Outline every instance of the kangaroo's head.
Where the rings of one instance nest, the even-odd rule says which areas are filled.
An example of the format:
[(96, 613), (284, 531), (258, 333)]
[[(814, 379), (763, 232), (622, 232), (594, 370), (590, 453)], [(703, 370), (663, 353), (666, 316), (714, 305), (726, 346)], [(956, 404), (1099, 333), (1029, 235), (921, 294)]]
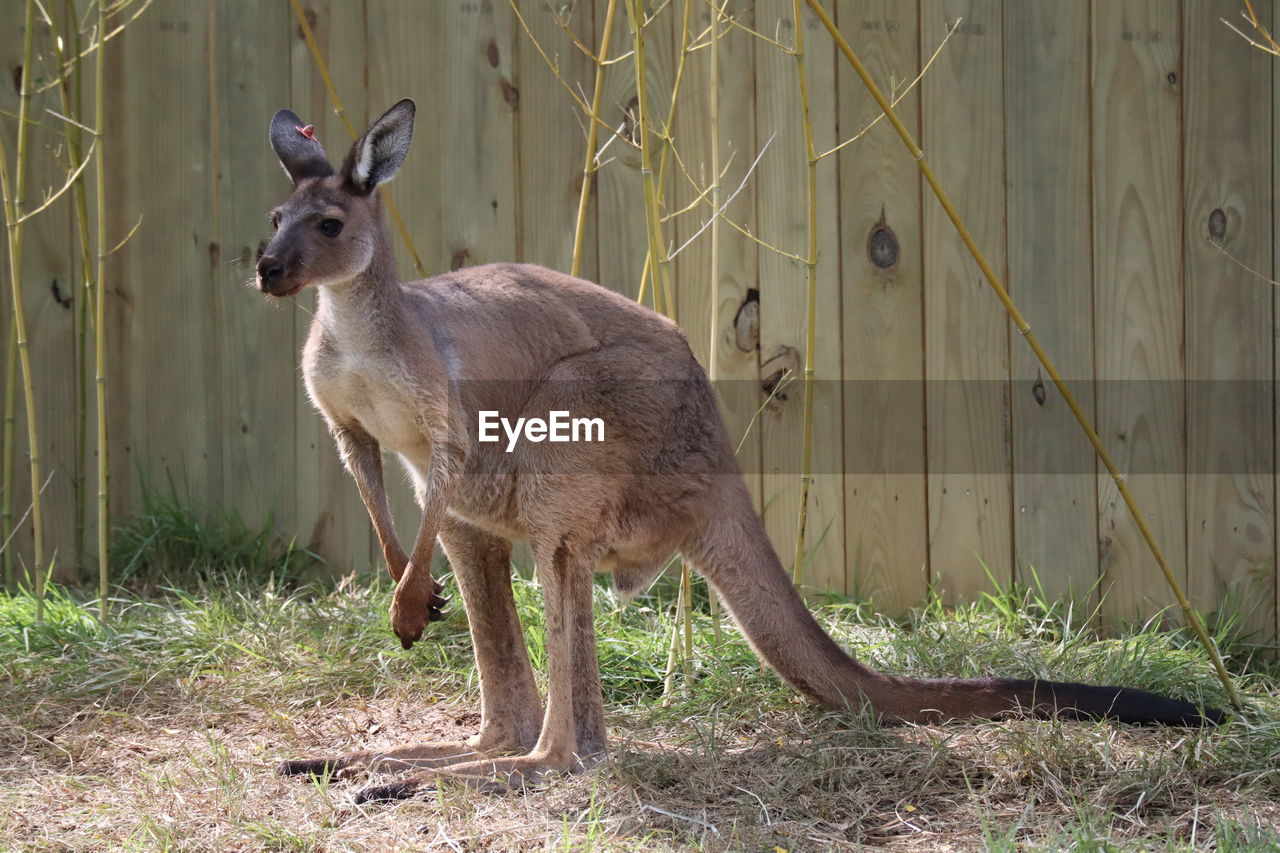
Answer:
[(335, 284), (353, 279), (369, 266), (383, 233), (376, 187), (392, 178), (402, 165), (412, 136), (415, 108), (413, 100), (405, 99), (394, 105), (353, 144), (340, 169), (335, 172), (311, 130), (292, 111), (281, 109), (272, 118), (269, 134), (271, 145), (295, 187), (290, 197), (270, 214), (275, 233), (257, 264), (257, 285), (261, 291), (274, 296), (289, 296), (309, 285)]

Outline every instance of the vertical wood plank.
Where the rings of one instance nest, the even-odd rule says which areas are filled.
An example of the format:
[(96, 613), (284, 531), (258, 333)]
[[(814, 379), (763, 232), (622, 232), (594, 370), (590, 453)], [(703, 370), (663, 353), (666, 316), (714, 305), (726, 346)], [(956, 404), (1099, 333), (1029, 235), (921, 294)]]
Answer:
[[(715, 384), (730, 440), (741, 447), (737, 454), (750, 492), (760, 506), (760, 432), (751, 422), (760, 400), (757, 244), (723, 221), (719, 233), (719, 304), (711, 311), (711, 229), (705, 231), (675, 259), (680, 323), (702, 364), (710, 368), (710, 348), (715, 345), (717, 356)], [(721, 203), (741, 185), (742, 189), (726, 209), (725, 216), (755, 234), (755, 177), (746, 178), (755, 154), (755, 79), (751, 72), (755, 39), (738, 29), (722, 27), (717, 49), (719, 56), (719, 161), (722, 169), (729, 168), (721, 182)], [(710, 49), (702, 49), (689, 57), (684, 88), (678, 107), (674, 135), (680, 155), (700, 181), (712, 181), (710, 114)], [(675, 241), (678, 246), (693, 238), (713, 214), (710, 205), (703, 205), (675, 220)], [(677, 177), (673, 186), (674, 210), (682, 209), (693, 202), (699, 191)], [(692, 29), (698, 32), (711, 25), (710, 8), (700, 8), (695, 0)], [(742, 3), (731, 10), (740, 23), (754, 25), (754, 4)]]
[[(597, 203), (599, 282), (610, 289), (634, 298), (638, 295), (639, 284), (648, 247), (637, 123), (637, 93), (634, 66), (629, 58), (610, 66), (607, 72), (601, 119), (620, 132), (623, 138), (613, 138), (601, 128), (599, 145), (603, 148), (600, 170), (597, 175)], [(647, 103), (653, 115), (664, 119), (669, 108), (673, 77), (671, 31), (672, 6), (668, 6), (646, 31)], [(622, 57), (631, 50), (632, 34), (621, 1), (615, 16), (612, 56)], [(596, 26), (603, 29), (604, 3), (597, 3)], [(651, 1), (643, 4), (651, 14), (660, 5)], [(644, 303), (652, 306), (651, 290)]]
[[(1005, 74), (1009, 289), (1088, 415), (1093, 418), (1093, 276), (1089, 147), (1089, 5), (1030, 0), (1007, 4)], [(1027, 345), (1015, 335), (1011, 343), (1015, 550), (1017, 579), (1028, 585), (1039, 585), (1051, 599), (1071, 595), (1080, 604), (1095, 603), (1098, 570), (1094, 451), (1065, 404)]]
[[(1008, 379), (1009, 375), (1008, 323), (1004, 313), (945, 214), (931, 197), (923, 204), (928, 451), (931, 579), (949, 601), (964, 600), (983, 590), (1008, 583), (1012, 576), (1012, 542)], [(949, 0), (922, 17), (922, 52), (944, 38), (948, 22), (963, 17), (959, 30), (922, 83), (924, 150), (978, 243), (998, 273), (1005, 273), (1004, 127), (1002, 93), (1002, 4), (991, 0)]]
[[(413, 97), (419, 111), (409, 155), (391, 187), (398, 207), (429, 275), (444, 272), (452, 267), (496, 259), (481, 256), (479, 246), (453, 245), (459, 236), (475, 227), (479, 195), (488, 195), (483, 184), (476, 184), (477, 151), (491, 152), (494, 141), (484, 139), (484, 121), (493, 99), (489, 84), (498, 87), (479, 40), (483, 31), (492, 28), (494, 5), (491, 0), (451, 0), (430, 4), (408, 4), (385, 0), (370, 0), (366, 7), (367, 59), (370, 122), (402, 97)], [(399, 535), (407, 550), (414, 540), (421, 515), (398, 460), (388, 456), (383, 460), (388, 497)], [(405, 280), (420, 278), (399, 235), (393, 233), (399, 274)], [(449, 129), (452, 123), (466, 129), (465, 151), (450, 151), (462, 129)], [(507, 184), (505, 217), (513, 223), (513, 183)], [(495, 45), (503, 62), (512, 58), (507, 44)], [(379, 550), (372, 546), (372, 562), (380, 566)], [(514, 177), (509, 169), (505, 174), (509, 182)], [(512, 133), (507, 129), (508, 152)], [(447, 221), (457, 215), (458, 223)]]
[(277, 160), (265, 141), (264, 129), (275, 110), (291, 101), (289, 40), (293, 22), (287, 4), (262, 4), (248, 0), (217, 4), (215, 14), (216, 78), (218, 86), (213, 103), (218, 146), (214, 165), (218, 196), (217, 241), (210, 247), (210, 261), (214, 266), (220, 314), (228, 332), (222, 348), (223, 421), (219, 431), (224, 445), (223, 500), (256, 527), (272, 516), (281, 534), (293, 535), (296, 530), (294, 478), (298, 373), (295, 354), (286, 344), (292, 341), (298, 312), (293, 304), (273, 306), (245, 283), (253, 280), (258, 245), (269, 232), (264, 214), (280, 201), (285, 187)]
[[(0, 17), (0, 60), (5, 68), (19, 68), (22, 62), (22, 16), (17, 14)], [(12, 319), (12, 296), (10, 290), (8, 240), (0, 240), (0, 261), (4, 264), (0, 277), (0, 353), (7, 351)], [(16, 445), (14, 451), (13, 497), (11, 503), (15, 522), (29, 501), (29, 479), (21, 467), (23, 456)], [(33, 545), (31, 535), (16, 535), (13, 542), (15, 579), (26, 581), (22, 567), (30, 565)], [(0, 107), (10, 115), (16, 115), (19, 104), (17, 87), (10, 82), (0, 88)], [(0, 126), (8, 152), (16, 152), (16, 137), (13, 121), (7, 118)], [(15, 422), (15, 446), (20, 439), (25, 444), (20, 422)], [(4, 372), (0, 369), (0, 396), (7, 392)], [(19, 383), (17, 400), (21, 406), (21, 387)], [(16, 159), (16, 153), (10, 153), (10, 159)], [(5, 356), (0, 355), (0, 364)], [(20, 410), (16, 415), (21, 418)]]
[[(1130, 3), (1094, 3), (1094, 80), (1093, 133), (1095, 274), (1094, 279), (1098, 427), (1173, 569), (1182, 582), (1186, 580), (1186, 520), (1183, 382), (1184, 312), (1181, 259), (1181, 99), (1180, 12), (1178, 6), (1157, 0), (1136, 0)], [(1100, 554), (1104, 619), (1133, 621), (1175, 602), (1111, 479), (1103, 472), (1098, 483)]]
[[(579, 107), (564, 89), (525, 32), (514, 22), (515, 75), (512, 82), (518, 94), (516, 159), (519, 187), (514, 260), (543, 265), (566, 273), (570, 272), (586, 144), (586, 121)], [(591, 3), (559, 4), (554, 12), (548, 3), (521, 9), (531, 32), (558, 67), (559, 74), (588, 102), (594, 89), (595, 64), (575, 46), (556, 20), (556, 12), (588, 48), (596, 49), (596, 11)], [(593, 184), (591, 205), (588, 209), (580, 276), (589, 280), (598, 280), (596, 209), (599, 185)], [(532, 554), (526, 543), (516, 544), (511, 560), (520, 567), (532, 567)], [(626, 73), (625, 66), (613, 66), (610, 73)], [(500, 8), (499, 13), (505, 16), (511, 12)], [(598, 10), (601, 22), (605, 10)]]
[[(427, 4), (384, 2), (369, 2), (366, 27), (369, 34), (369, 100), (373, 117), (402, 97), (414, 97), (419, 109), (413, 148), (393, 187), (402, 214), (430, 275), (463, 266), (515, 259), (518, 255), (516, 230), (519, 186), (515, 148), (520, 116), (520, 92), (514, 80), (517, 65), (516, 22), (508, 8), (494, 0), (456, 0)], [(396, 471), (399, 463), (388, 459), (388, 491), (401, 536), (408, 543), (416, 533), (420, 514), (406, 479)], [(405, 251), (398, 249), (402, 279), (418, 278)]]
[[(485, 217), (486, 211), (478, 207), (482, 194), (487, 208), (490, 193), (476, 170), (493, 151), (485, 121), (493, 114), (491, 86), (496, 89), (495, 70), (488, 65), (482, 33), (493, 28), (494, 0), (451, 0), (426, 4), (382, 0), (368, 0), (366, 15), (369, 122), (402, 97), (413, 97), (419, 108), (411, 150), (392, 187), (401, 214), (430, 275), (458, 266), (498, 259), (481, 253), (484, 232), (476, 234), (477, 216)], [(416, 533), (420, 515), (397, 459), (384, 458), (387, 489), (399, 536), (408, 550)], [(401, 279), (410, 280), (420, 277), (398, 235), (393, 236)], [(514, 183), (499, 201), (508, 203), (501, 213), (506, 221), (514, 222)], [(508, 43), (495, 44), (500, 63), (509, 63), (511, 56)], [(507, 233), (507, 245), (514, 244), (509, 228), (494, 234)], [(373, 562), (380, 566), (380, 554), (373, 547)], [(505, 178), (513, 178), (508, 155)], [(495, 159), (493, 169), (502, 170), (502, 162)], [(511, 132), (507, 130), (508, 154)]]
[[(847, 577), (846, 591), (861, 598), (869, 596), (888, 613), (899, 613), (922, 599), (928, 588), (924, 410), (920, 204), (921, 181), (917, 170), (889, 124), (883, 120), (860, 139), (840, 150), (839, 163), (844, 382), (844, 427)], [(917, 7), (883, 0), (843, 0), (836, 9), (841, 30), (858, 39), (859, 56), (884, 88), (893, 80), (900, 87), (915, 77), (919, 65)], [(839, 126), (841, 141), (851, 138), (876, 119), (880, 112), (854, 73), (841, 62), (839, 76)], [(919, 137), (919, 91), (909, 94), (895, 109), (914, 135)]]
[[(400, 98), (414, 97), (418, 111), (410, 153), (391, 187), (399, 209), (429, 275), (448, 270), (451, 258), (444, 250), (442, 211), (460, 197), (458, 182), (443, 183), (445, 154), (443, 125), (459, 119), (449, 113), (453, 98), (468, 98), (479, 80), (467, 79), (463, 92), (451, 94), (443, 79), (445, 61), (441, 51), (447, 43), (461, 40), (461, 34), (442, 31), (446, 9), (453, 13), (460, 0), (423, 4), (383, 0), (367, 0), (364, 27), (367, 39), (365, 68), (367, 115), (357, 126), (357, 133)], [(392, 236), (401, 278), (408, 280), (420, 277), (398, 234)], [(460, 85), (455, 68), (448, 85)], [(480, 141), (472, 139), (469, 147), (476, 147)], [(479, 8), (479, 1), (466, 5)], [(465, 39), (469, 45), (475, 34)], [(351, 82), (358, 87), (360, 77)]]
[[(668, 213), (683, 210), (699, 197), (701, 188), (709, 187), (712, 181), (711, 170), (709, 47), (688, 55), (683, 83), (672, 129), (675, 149), (696, 183), (697, 187), (684, 175), (673, 160), (667, 170), (672, 174), (666, 206)], [(672, 276), (680, 284), (677, 301), (680, 326), (700, 363), (709, 367), (710, 326), (710, 229), (706, 229), (672, 261)], [(678, 247), (695, 235), (710, 218), (710, 197), (706, 194), (707, 204), (698, 206), (668, 222), (673, 247)], [(690, 42), (711, 25), (711, 7), (694, 3), (690, 8)], [(673, 42), (674, 62), (679, 62), (683, 8), (682, 1), (673, 5)], [(729, 149), (722, 140), (720, 148), (722, 158)], [(723, 53), (725, 39), (721, 38), (717, 50)], [(720, 107), (729, 99), (722, 96)]]
[[(1277, 110), (1276, 99), (1280, 91), (1280, 63), (1272, 62), (1271, 67), (1272, 98), (1269, 106), (1272, 119), (1272, 138), (1271, 142), (1272, 166), (1271, 182), (1272, 198), (1277, 198), (1277, 191), (1280, 186), (1280, 136), (1276, 124)], [(1271, 446), (1274, 454), (1273, 475), (1273, 498), (1276, 511), (1274, 531), (1280, 531), (1280, 430), (1276, 429), (1280, 422), (1280, 395), (1276, 395)], [(1273, 598), (1277, 631), (1280, 635), (1280, 536), (1276, 536), (1273, 550), (1272, 569)], [(1272, 210), (1272, 234), (1273, 240), (1270, 270), (1262, 270), (1274, 281), (1280, 268), (1280, 220), (1273, 203)], [(1280, 347), (1280, 304), (1276, 304), (1272, 317), (1272, 348), (1273, 370)], [(1270, 31), (1274, 33), (1280, 21), (1280, 4), (1273, 3), (1270, 18)]]
[[(23, 286), (29, 349), (36, 395), (41, 463), (43, 531), (46, 561), (54, 560), (54, 580), (75, 582), (82, 573), (75, 554), (75, 501), (77, 378), (75, 339), (77, 301), (82, 295), (76, 287), (79, 255), (71, 201), (65, 197), (28, 222), (25, 239)], [(38, 131), (32, 134), (32, 164), (28, 177), (27, 210), (39, 205), (45, 196), (66, 182), (67, 169), (53, 160), (52, 147), (61, 145)], [(15, 433), (15, 522), (31, 504), (29, 455), (24, 408), (20, 402)], [(32, 519), (27, 520), (19, 537), (34, 550)], [(48, 106), (59, 109), (55, 101)]]
[[(76, 461), (76, 370), (74, 338), (79, 258), (69, 197), (64, 197), (25, 223), (22, 286), (39, 427), (42, 477), (48, 481), (41, 495), (46, 562), (56, 556), (54, 579), (73, 582), (77, 576), (74, 542), (75, 509), (73, 480)], [(19, 211), (31, 212), (53, 191), (63, 185), (70, 166), (59, 123), (47, 119), (46, 108), (61, 111), (57, 89), (32, 94), (29, 114), (35, 123), (28, 131), (26, 189)], [(22, 68), (23, 17), (17, 9), (0, 26), (0, 67), (13, 70), (15, 78), (1, 89), (0, 106), (7, 114), (2, 124), (12, 180), (16, 166), (17, 113), (19, 109), (18, 70)], [(14, 446), (13, 519), (17, 524), (31, 504), (29, 449), (20, 372)], [(36, 22), (31, 78), (33, 90), (56, 73), (46, 25)], [(29, 517), (21, 526), (11, 545), (19, 555), (15, 568), (28, 568), (28, 584), (33, 576), (34, 528)], [(0, 250), (3, 266), (1, 354), (6, 349), (12, 302), (6, 240)]]
[[(1272, 196), (1269, 188), (1271, 128), (1263, 118), (1271, 107), (1270, 56), (1248, 46), (1219, 20), (1237, 14), (1229, 0), (1188, 0), (1183, 6), (1185, 41), (1184, 132), (1187, 421), (1187, 536), (1188, 596), (1202, 609), (1218, 605), (1241, 616), (1243, 628), (1274, 635), (1274, 442), (1272, 437), (1274, 401), (1271, 334), (1274, 314), (1274, 289), (1231, 261), (1223, 251), (1253, 269), (1264, 269), (1272, 252)], [(1270, 2), (1256, 8), (1263, 21), (1271, 16)]]
[[(450, 267), (508, 260), (517, 256), (517, 168), (515, 148), (516, 131), (520, 116), (520, 93), (513, 82), (516, 58), (514, 17), (493, 0), (456, 0), (440, 4), (439, 32), (442, 76), (433, 96), (440, 114), (442, 158), (438, 163), (436, 193), (440, 209), (439, 256), (448, 258)], [(416, 43), (419, 35), (410, 33)]]
[[(830, 157), (819, 164), (818, 233), (818, 300), (812, 462), (815, 477), (811, 488), (806, 532), (808, 559), (803, 585), (820, 589), (845, 587), (844, 535), (843, 426), (841, 375), (841, 304), (835, 163)], [(803, 256), (807, 249), (806, 153), (795, 58), (765, 45), (756, 46), (757, 150), (774, 137), (757, 170), (757, 219), (762, 237), (785, 251)], [(760, 418), (764, 477), (765, 525), (786, 566), (793, 562), (802, 468), (803, 370)], [(763, 365), (786, 347), (794, 351), (793, 363), (803, 365), (806, 334), (806, 279), (803, 265), (769, 251), (759, 252), (761, 357)], [(808, 11), (804, 13), (806, 69), (816, 144), (820, 152), (834, 147), (836, 106), (834, 46)], [(794, 31), (790, 6), (783, 3), (757, 6), (757, 26), (765, 33), (780, 33), (782, 43), (793, 43)]]
[[(442, 117), (437, 179), (433, 188), (440, 208), (437, 252), (453, 268), (516, 258), (520, 255), (517, 227), (520, 202), (516, 143), (522, 110), (520, 92), (513, 79), (517, 62), (516, 31), (519, 27), (510, 11), (496, 0), (455, 0), (439, 4), (438, 26), (432, 28), (441, 40), (432, 48), (439, 52), (442, 65), (436, 97)], [(411, 498), (406, 477), (395, 477), (402, 485), (402, 498), (395, 504), (399, 517), (414, 520), (403, 524), (406, 540), (416, 534), (421, 512)]]
[(139, 474), (157, 489), (168, 489), (171, 477), (180, 498), (216, 503), (221, 486), (220, 390), (218, 357), (217, 298), (210, 248), (215, 241), (211, 90), (209, 57), (211, 5), (160, 0), (110, 44), (111, 80), (107, 95), (108, 124), (106, 131), (112, 166), (108, 179), (110, 239), (122, 239), (141, 215), (143, 222), (131, 240), (112, 257), (108, 267), (109, 348), (113, 513), (118, 519), (131, 510)]
[[(480, 262), (479, 250), (459, 247), (456, 261), (449, 247), (460, 226), (446, 226), (446, 219), (456, 213), (463, 221), (461, 228), (472, 226), (475, 201), (474, 172), (458, 161), (459, 153), (449, 151), (448, 124), (460, 123), (473, 135), (464, 145), (473, 154), (487, 144), (475, 135), (483, 129), (487, 88), (476, 75), (476, 62), (457, 62), (462, 46), (475, 51), (479, 19), (492, 20), (494, 4), (456, 0), (426, 4), (407, 3), (394, 0), (369, 0), (366, 10), (368, 103), (367, 121), (371, 121), (404, 96), (414, 98), (419, 111), (409, 156), (390, 188), (428, 274), (442, 273), (452, 266)], [(411, 545), (421, 518), (398, 460), (388, 456), (383, 460), (387, 490), (398, 534), (407, 551)], [(405, 281), (420, 278), (398, 234), (393, 234), (399, 274)], [(466, 31), (448, 28), (457, 26), (461, 6), (465, 6)], [(381, 555), (375, 545), (371, 549), (373, 565), (381, 565)], [(461, 100), (464, 112), (453, 114)], [(514, 213), (509, 206), (504, 213), (509, 219)], [(466, 101), (481, 101), (481, 107)]]
[[(341, 465), (334, 444), (320, 416), (305, 395), (300, 374), (294, 370), (292, 396), (296, 413), (295, 482), (297, 531), (299, 540), (327, 560), (330, 572), (339, 573), (381, 565), (373, 557), (372, 532), (356, 486)], [(367, 125), (365, 14), (364, 3), (347, 0), (307, 0), (303, 7), (343, 102), (346, 116), (359, 131)], [(332, 161), (339, 161), (351, 143), (349, 135), (336, 115), (296, 20), (291, 15), (288, 21), (290, 105), (298, 115), (315, 126), (317, 134)], [(307, 290), (287, 306), (294, 325), (293, 345), (287, 359), (278, 351), (272, 356), (295, 367), (315, 309), (315, 293)], [(282, 171), (268, 179), (272, 197), (278, 201), (288, 196), (289, 181)], [(274, 158), (266, 141), (265, 126), (260, 139), (263, 157)]]
[[(518, 163), (519, 205), (516, 241), (517, 255), (510, 259), (543, 265), (566, 273), (570, 272), (586, 142), (584, 116), (517, 23), (514, 48), (516, 58), (514, 84), (519, 92), (518, 137), (515, 155)], [(559, 74), (579, 93), (586, 92), (588, 101), (594, 86), (595, 65), (578, 49), (556, 21), (556, 12), (544, 3), (522, 11), (533, 35), (558, 65)], [(561, 6), (564, 21), (587, 46), (595, 49), (594, 11), (590, 2)], [(589, 280), (597, 279), (595, 208), (588, 208), (581, 276)], [(613, 73), (623, 71), (615, 65)]]

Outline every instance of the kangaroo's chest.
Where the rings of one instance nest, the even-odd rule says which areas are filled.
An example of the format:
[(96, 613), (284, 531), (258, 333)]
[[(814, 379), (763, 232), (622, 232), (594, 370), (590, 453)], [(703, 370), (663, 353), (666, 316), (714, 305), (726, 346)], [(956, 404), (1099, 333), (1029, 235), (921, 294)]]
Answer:
[(330, 350), (315, 358), (306, 358), (304, 365), (305, 380), (311, 397), (328, 417), (357, 423), (378, 441), (383, 448), (415, 461), (430, 458), (430, 443), (424, 425), (424, 408), (406, 381), (402, 370), (393, 362), (358, 352)]

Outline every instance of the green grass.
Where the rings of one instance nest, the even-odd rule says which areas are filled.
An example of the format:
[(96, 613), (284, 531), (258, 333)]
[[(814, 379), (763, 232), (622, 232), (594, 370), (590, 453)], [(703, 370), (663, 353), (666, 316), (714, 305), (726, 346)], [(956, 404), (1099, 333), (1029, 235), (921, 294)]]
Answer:
[[(377, 849), (469, 847), (473, 849), (910, 849), (1277, 849), (1280, 787), (1280, 731), (1276, 676), (1251, 655), (1233, 657), (1254, 711), (1220, 730), (1196, 731), (1022, 721), (883, 728), (862, 716), (828, 714), (805, 703), (762, 667), (733, 630), (717, 650), (705, 608), (694, 611), (695, 679), (667, 698), (662, 689), (675, 594), (667, 583), (626, 604), (602, 584), (595, 589), (599, 652), (610, 719), (612, 760), (598, 770), (519, 797), (485, 797), (447, 787), (431, 798), (388, 807), (353, 807), (354, 782), (323, 784), (276, 778), (270, 768), (281, 757), (471, 733), (478, 719), (476, 680), (462, 611), (409, 651), (401, 650), (386, 624), (391, 588), (378, 575), (289, 586), (244, 569), (219, 577), (203, 571), (185, 577), (190, 589), (146, 584), (144, 593), (119, 590), (109, 626), (94, 620), (92, 603), (61, 587), (51, 587), (44, 622), (37, 624), (29, 595), (0, 596), (0, 600), (0, 849)], [(1007, 675), (1128, 684), (1210, 704), (1222, 702), (1221, 688), (1191, 638), (1146, 627), (1101, 642), (1066, 611), (1026, 591), (1012, 591), (958, 609), (931, 604), (898, 625), (855, 602), (833, 600), (815, 607), (827, 631), (874, 667), (914, 675)], [(514, 586), (535, 667), (543, 666), (541, 598), (535, 582), (517, 578)]]
[(154, 485), (142, 483), (142, 511), (124, 520), (112, 530), (111, 545), (114, 582), (138, 587), (144, 585), (186, 585), (208, 580), (222, 580), (230, 576), (256, 583), (278, 582), (290, 585), (308, 576), (320, 561), (317, 556), (275, 533), (273, 517), (268, 516), (261, 527), (251, 528), (235, 510), (199, 506), (187, 497), (181, 497), (172, 481), (167, 492), (157, 490)]

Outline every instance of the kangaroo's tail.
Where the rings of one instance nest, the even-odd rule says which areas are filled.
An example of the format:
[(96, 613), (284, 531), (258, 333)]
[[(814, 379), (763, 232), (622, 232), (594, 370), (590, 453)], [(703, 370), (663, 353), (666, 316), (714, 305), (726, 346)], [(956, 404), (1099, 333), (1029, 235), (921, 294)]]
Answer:
[(1080, 718), (1109, 718), (1132, 723), (1196, 726), (1221, 723), (1225, 713), (1136, 689), (1044, 681), (995, 678), (967, 679), (916, 679), (891, 677), (860, 664), (845, 652), (821, 628), (791, 584), (756, 515), (745, 490), (735, 479), (720, 505), (720, 514), (684, 551), (720, 595), (755, 651), (791, 686), (820, 705), (837, 710), (853, 709), (868, 702), (882, 721), (925, 722), (956, 718), (995, 718), (1013, 716)]

